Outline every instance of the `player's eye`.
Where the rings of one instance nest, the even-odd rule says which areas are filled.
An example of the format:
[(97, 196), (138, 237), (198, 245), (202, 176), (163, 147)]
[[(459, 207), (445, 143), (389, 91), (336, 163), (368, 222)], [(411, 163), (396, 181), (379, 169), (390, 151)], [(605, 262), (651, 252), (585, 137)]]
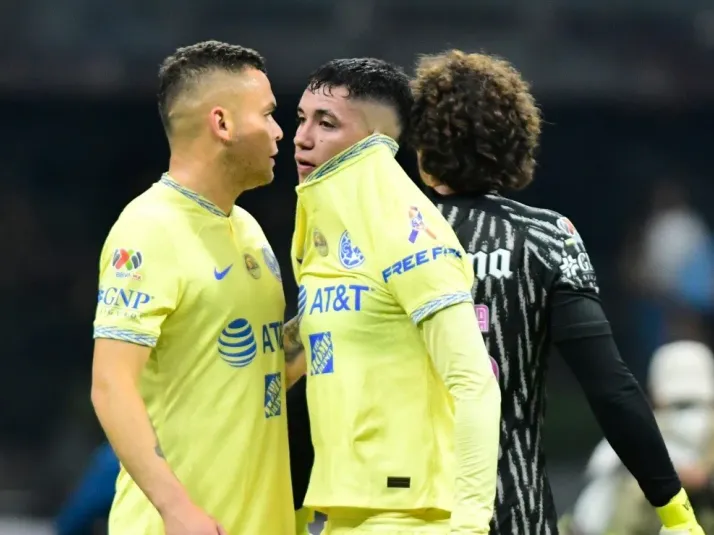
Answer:
[(327, 129), (334, 129), (335, 127), (334, 125), (324, 120), (319, 122), (320, 126)]
[(298, 126), (304, 123), (306, 118), (298, 116), (296, 119), (296, 123)]

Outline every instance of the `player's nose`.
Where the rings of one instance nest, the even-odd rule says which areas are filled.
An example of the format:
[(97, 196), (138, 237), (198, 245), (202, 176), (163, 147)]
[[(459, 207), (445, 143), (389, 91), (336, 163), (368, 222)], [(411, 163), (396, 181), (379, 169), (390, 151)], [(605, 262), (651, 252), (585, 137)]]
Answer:
[(283, 130), (282, 129), (278, 123), (273, 118), (273, 135), (276, 142), (282, 140), (284, 136)]
[(309, 134), (308, 129), (300, 127), (297, 130), (293, 140), (296, 149), (304, 150), (308, 150), (313, 148), (314, 144), (310, 135)]

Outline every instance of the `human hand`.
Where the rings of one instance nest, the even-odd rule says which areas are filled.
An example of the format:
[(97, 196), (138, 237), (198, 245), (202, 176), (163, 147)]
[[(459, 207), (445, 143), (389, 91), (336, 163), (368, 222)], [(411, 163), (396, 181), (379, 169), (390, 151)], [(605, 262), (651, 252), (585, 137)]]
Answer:
[(224, 528), (216, 521), (199, 508), (192, 504), (185, 505), (179, 509), (172, 510), (162, 515), (166, 535), (228, 535)]

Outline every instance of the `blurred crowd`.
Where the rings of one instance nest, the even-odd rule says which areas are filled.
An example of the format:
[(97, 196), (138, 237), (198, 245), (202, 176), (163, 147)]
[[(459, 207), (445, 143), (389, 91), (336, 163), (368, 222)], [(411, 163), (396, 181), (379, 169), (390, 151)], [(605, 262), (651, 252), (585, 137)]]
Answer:
[(691, 202), (692, 193), (688, 192), (686, 184), (670, 179), (654, 183), (649, 193), (649, 214), (640, 223), (636, 223), (621, 262), (624, 280), (633, 293), (638, 312), (638, 329), (642, 334), (644, 349), (650, 353), (656, 347), (669, 339), (681, 338), (707, 341), (708, 324), (714, 305), (714, 237), (704, 213), (699, 211)]
[[(650, 363), (648, 386), (658, 423), (675, 467), (697, 513), (699, 521), (706, 532), (714, 532), (714, 354), (708, 346), (700, 342), (683, 339), (665, 344), (656, 350)], [(598, 444), (590, 458), (586, 470), (586, 485), (574, 507), (572, 515), (566, 515), (562, 522), (565, 535), (649, 535), (657, 532), (661, 522), (640, 490), (635, 480), (627, 471), (609, 444), (603, 440)]]
[[(708, 214), (698, 210), (692, 202), (686, 183), (670, 179), (654, 182), (648, 193), (650, 198), (647, 217), (633, 223), (620, 260), (622, 283), (631, 292), (634, 332), (646, 359), (629, 363), (641, 376), (643, 388), (647, 389), (672, 460), (706, 532), (714, 532), (714, 354), (711, 349), (712, 312), (714, 305), (714, 238)], [(562, 522), (566, 535), (646, 535), (658, 532), (659, 520), (637, 485), (608, 443), (603, 439), (591, 454), (585, 473), (585, 487), (570, 514), (565, 515)]]

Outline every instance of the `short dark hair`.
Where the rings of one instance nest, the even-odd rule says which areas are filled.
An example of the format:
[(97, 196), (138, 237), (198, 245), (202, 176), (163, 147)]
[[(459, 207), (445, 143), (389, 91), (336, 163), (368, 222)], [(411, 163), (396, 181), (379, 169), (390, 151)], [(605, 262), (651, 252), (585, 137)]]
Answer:
[(162, 62), (159, 71), (158, 107), (162, 123), (168, 133), (170, 129), (169, 112), (181, 93), (205, 74), (216, 71), (239, 72), (247, 68), (252, 68), (266, 73), (265, 60), (258, 52), (252, 49), (217, 41), (206, 41), (179, 48)]
[(484, 54), (468, 54), (458, 50), (451, 50), (442, 54), (422, 57), (417, 64), (416, 77), (411, 83), (415, 99), (411, 114), (410, 137), (413, 145), (420, 153), (420, 162), (424, 171), (456, 191), (479, 193), (522, 189), (532, 181), (541, 128), (540, 112), (527, 84), (516, 69), (505, 60)]
[(409, 78), (401, 67), (383, 60), (372, 58), (351, 58), (349, 59), (337, 59), (327, 62), (312, 73), (309, 78), (307, 89), (313, 92), (323, 89), (328, 90), (338, 87), (344, 87), (348, 92), (349, 98), (375, 101), (393, 107), (397, 114), (401, 129), (402, 138), (409, 124), (409, 115), (413, 100), (409, 84)]

